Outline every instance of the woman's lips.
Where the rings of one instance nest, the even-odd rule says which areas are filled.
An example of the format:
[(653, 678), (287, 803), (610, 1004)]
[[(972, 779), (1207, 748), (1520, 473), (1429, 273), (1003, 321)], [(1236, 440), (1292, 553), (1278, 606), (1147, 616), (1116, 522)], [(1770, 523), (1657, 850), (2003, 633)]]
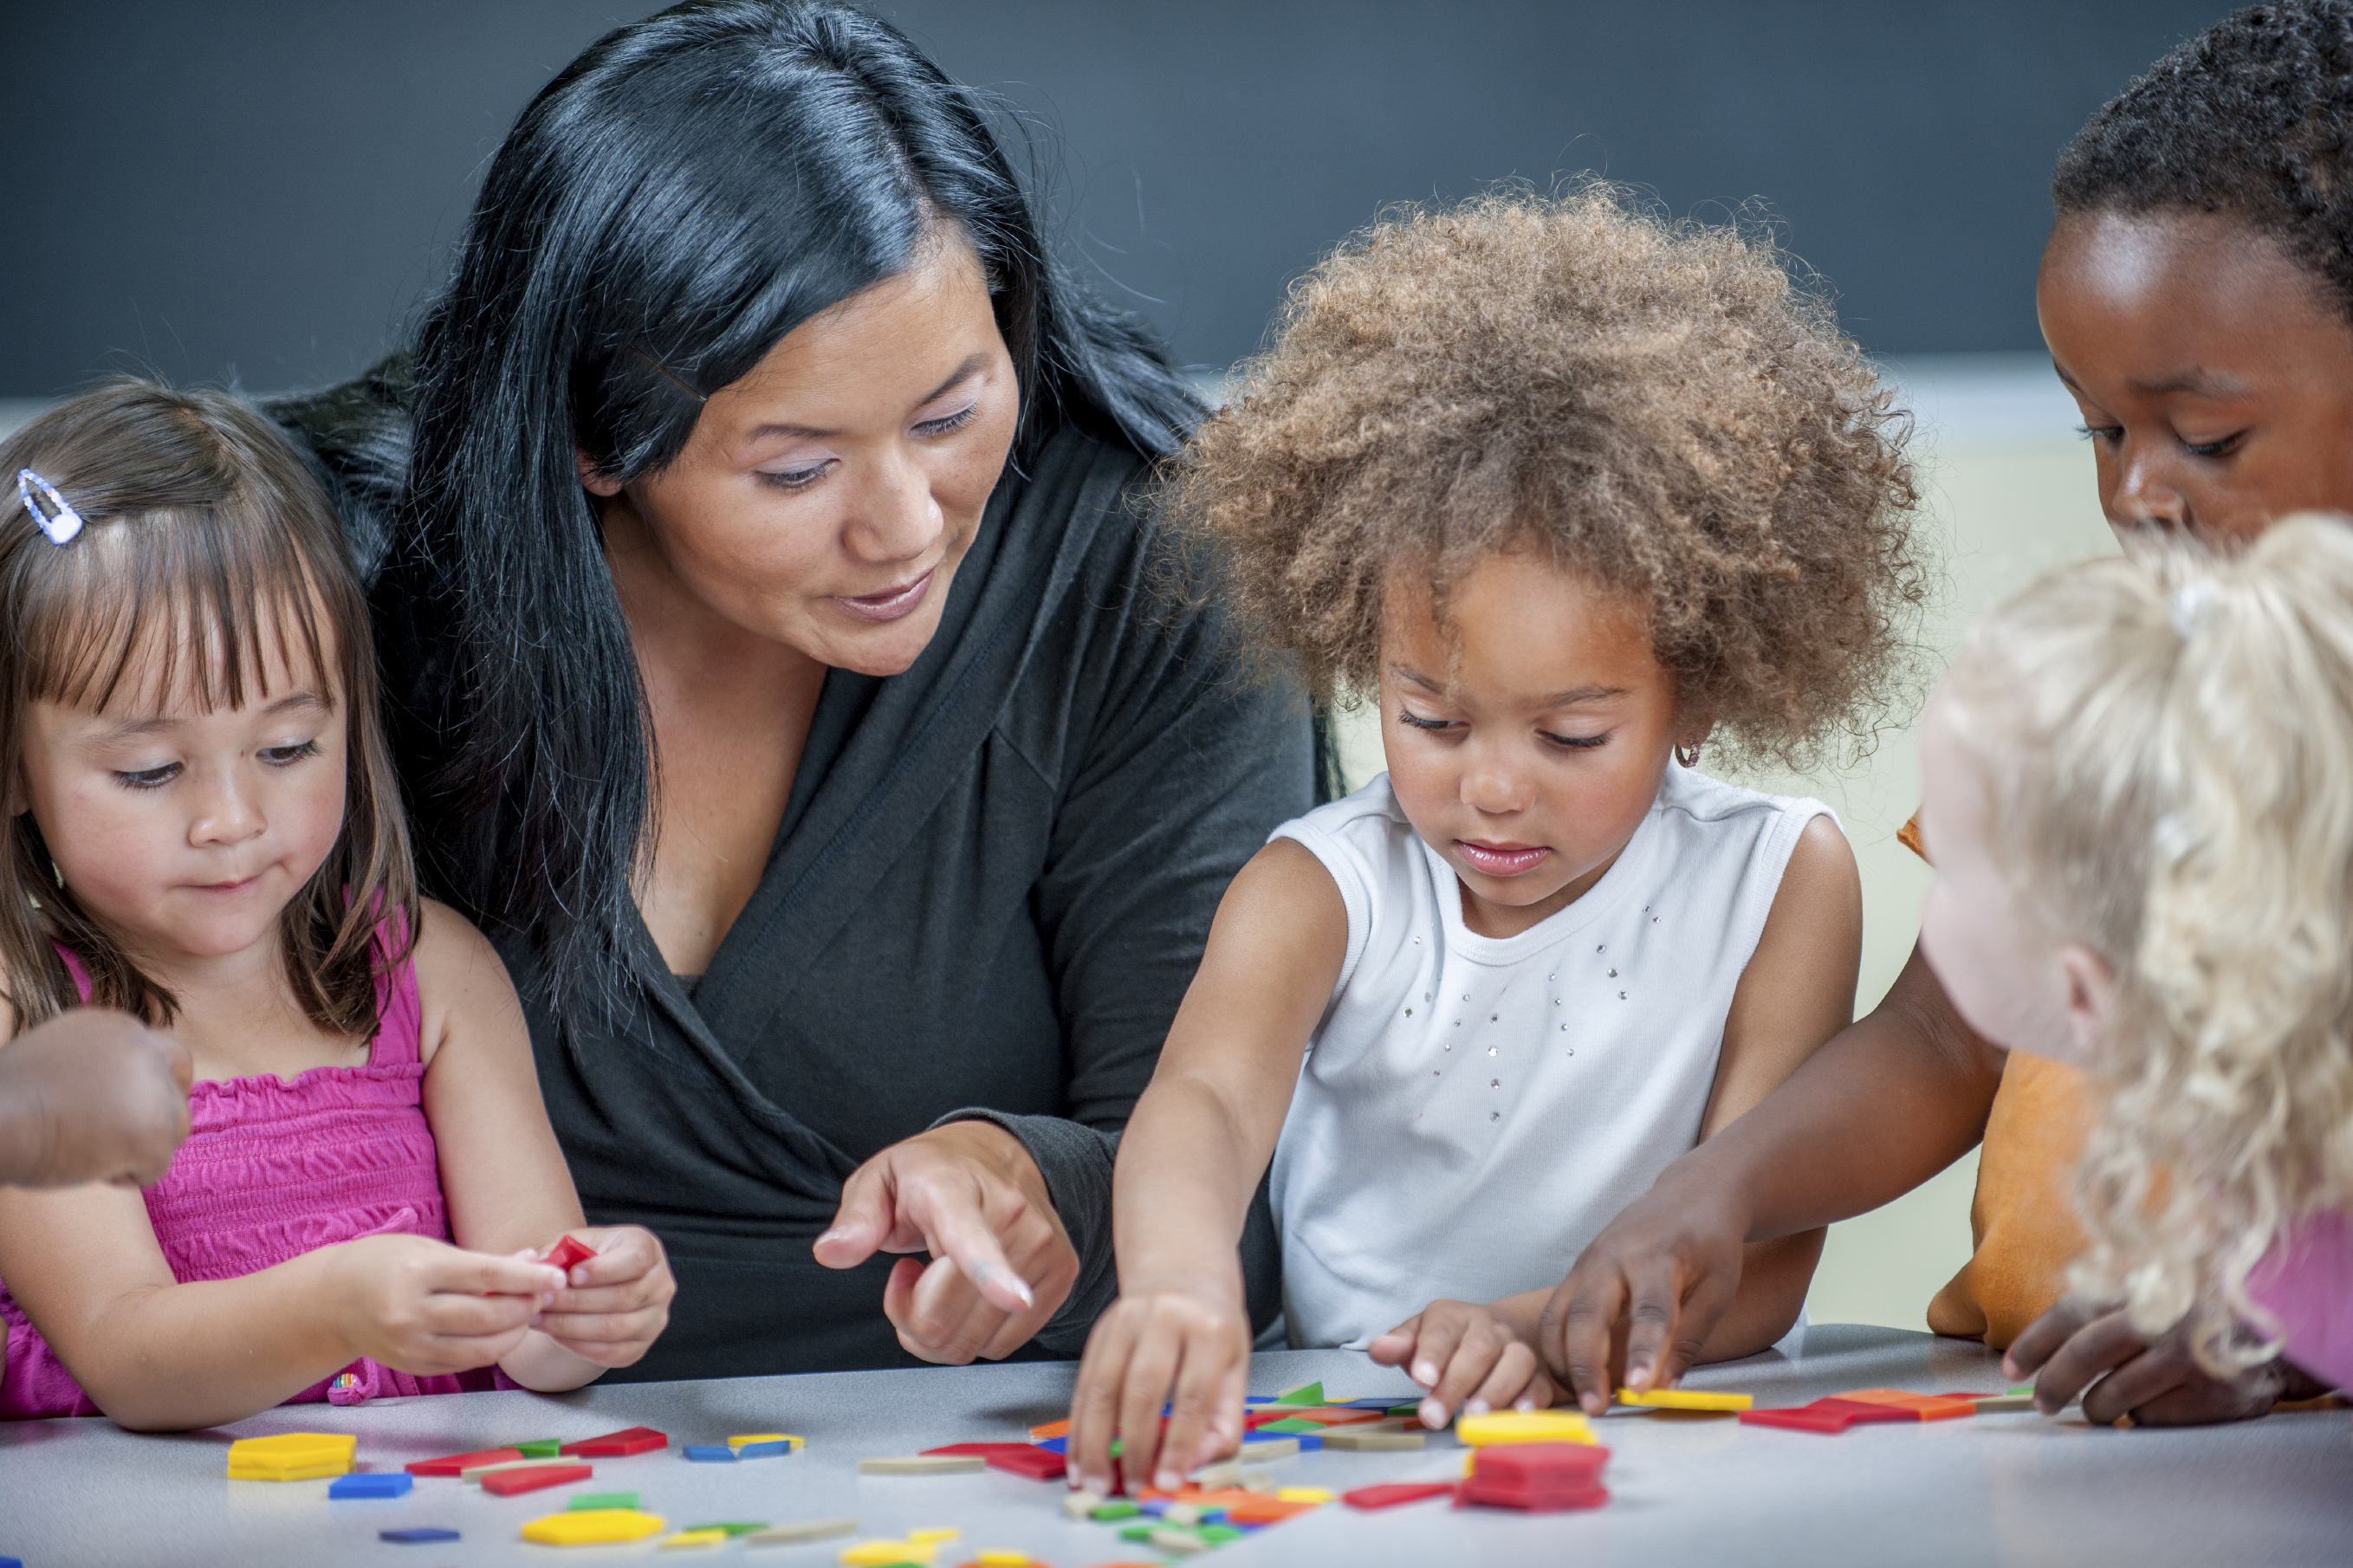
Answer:
[(1496, 845), (1477, 841), (1457, 840), (1457, 846), (1464, 857), (1474, 868), (1490, 876), (1514, 877), (1533, 869), (1550, 854), (1549, 847)]
[(935, 572), (934, 567), (909, 583), (877, 594), (860, 596), (836, 596), (834, 601), (853, 616), (873, 622), (890, 622), (909, 614), (923, 602)]

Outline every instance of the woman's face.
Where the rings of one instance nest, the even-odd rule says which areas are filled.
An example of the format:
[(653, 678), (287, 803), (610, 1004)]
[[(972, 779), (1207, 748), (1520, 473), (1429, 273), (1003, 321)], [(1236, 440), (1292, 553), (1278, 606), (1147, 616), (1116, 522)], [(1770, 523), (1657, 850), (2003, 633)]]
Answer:
[(2095, 450), (2100, 500), (2119, 533), (2153, 526), (2217, 541), (2251, 538), (2275, 520), (2304, 509), (2353, 510), (2353, 326), (2319, 281), (2260, 231), (2227, 214), (2098, 212), (2063, 218), (2047, 244), (2037, 288), (2038, 314), (2058, 373), (2077, 402)]
[(603, 498), (607, 551), (632, 619), (664, 613), (657, 595), (834, 666), (881, 677), (907, 669), (931, 640), (952, 582), (1003, 467), (1018, 421), (1019, 390), (976, 257), (961, 239), (943, 237), (910, 269), (838, 303), (790, 331), (746, 376), (711, 395), (684, 448), (670, 466), (625, 486), (584, 468), (584, 484)]

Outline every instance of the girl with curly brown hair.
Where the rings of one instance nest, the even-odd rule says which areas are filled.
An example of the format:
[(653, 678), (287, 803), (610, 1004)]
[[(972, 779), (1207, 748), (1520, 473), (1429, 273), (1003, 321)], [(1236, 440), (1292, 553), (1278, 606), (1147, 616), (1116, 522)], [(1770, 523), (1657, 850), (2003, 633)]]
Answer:
[[(1078, 1484), (1105, 1490), (1113, 1436), (1128, 1474), (1162, 1484), (1240, 1440), (1250, 1338), (1235, 1242), (1271, 1160), (1293, 1344), (1364, 1346), (1429, 1389), (1421, 1418), (1438, 1427), (1458, 1410), (1550, 1403), (1557, 1390), (1535, 1350), (1549, 1290), (1590, 1237), (1672, 1160), (1754, 1106), (1852, 1016), (1862, 918), (1854, 860), (1825, 806), (1723, 784), (1694, 770), (1704, 740), (1753, 756), (1806, 760), (1864, 732), (1899, 683), (1903, 616), (1919, 599), (1904, 420), (1823, 302), (1795, 288), (1769, 243), (1728, 228), (1666, 224), (1599, 184), (1554, 198), (1497, 193), (1454, 210), (1399, 212), (1346, 244), (1296, 288), (1281, 340), (1177, 467), (1169, 505), (1221, 561), (1222, 591), (1270, 654), (1296, 664), (1321, 700), (1377, 699), (1389, 771), (1353, 795), (1282, 826), (1235, 880), (1117, 1161), (1113, 1214), (1122, 1298), (1092, 1332), (1074, 1398), (1070, 1450)], [(1744, 1356), (1774, 1342), (1796, 1321), (1822, 1237), (1820, 1231), (1757, 1247), (1705, 1357)]]

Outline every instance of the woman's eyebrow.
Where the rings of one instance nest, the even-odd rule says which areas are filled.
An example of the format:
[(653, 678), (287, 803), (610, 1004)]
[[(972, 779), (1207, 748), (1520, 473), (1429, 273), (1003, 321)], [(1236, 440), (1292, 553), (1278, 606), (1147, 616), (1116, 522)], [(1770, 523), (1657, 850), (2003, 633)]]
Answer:
[[(914, 403), (913, 406), (920, 407), (935, 400), (973, 376), (987, 365), (989, 356), (985, 353), (976, 353), (962, 363), (943, 382)], [(771, 423), (758, 426), (749, 433), (746, 441), (755, 441), (779, 436), (797, 438), (828, 439), (839, 434), (838, 430), (781, 423)]]
[(2252, 396), (2252, 389), (2242, 381), (2196, 366), (2191, 366), (2153, 380), (2137, 380), (2134, 384), (2137, 390), (2154, 395), (2184, 393), (2218, 401), (2235, 401)]

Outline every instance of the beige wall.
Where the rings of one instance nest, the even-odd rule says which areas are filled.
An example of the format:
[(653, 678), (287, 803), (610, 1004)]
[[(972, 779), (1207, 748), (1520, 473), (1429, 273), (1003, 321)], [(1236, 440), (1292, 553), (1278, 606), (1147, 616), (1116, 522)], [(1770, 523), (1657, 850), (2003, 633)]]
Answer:
[[(1934, 667), (1948, 655), (1971, 620), (2049, 568), (2113, 549), (2094, 493), (2091, 454), (2072, 426), (2075, 416), (2041, 361), (2007, 357), (1998, 360), (1913, 361), (1909, 367), (1931, 509), (1925, 526), (1941, 569), (1937, 595), (1924, 631)], [(1974, 1152), (1922, 1187), (1877, 1211), (1834, 1226), (1808, 1302), (1811, 1320), (1922, 1329), (1927, 1300), (1966, 1259), (1969, 1251), (1968, 1209), (1977, 1164)], [(1911, 951), (1928, 879), (1926, 869), (1894, 837), (1920, 798), (1915, 735), (1909, 722), (1887, 733), (1865, 767), (1847, 777), (1743, 777), (1738, 781), (1780, 793), (1814, 795), (1836, 809), (1856, 852), (1863, 883), (1866, 929), (1858, 1002), (1865, 1012), (1883, 994)], [(1379, 741), (1372, 713), (1351, 715), (1343, 731), (1343, 754), (1352, 785), (1380, 771)]]

